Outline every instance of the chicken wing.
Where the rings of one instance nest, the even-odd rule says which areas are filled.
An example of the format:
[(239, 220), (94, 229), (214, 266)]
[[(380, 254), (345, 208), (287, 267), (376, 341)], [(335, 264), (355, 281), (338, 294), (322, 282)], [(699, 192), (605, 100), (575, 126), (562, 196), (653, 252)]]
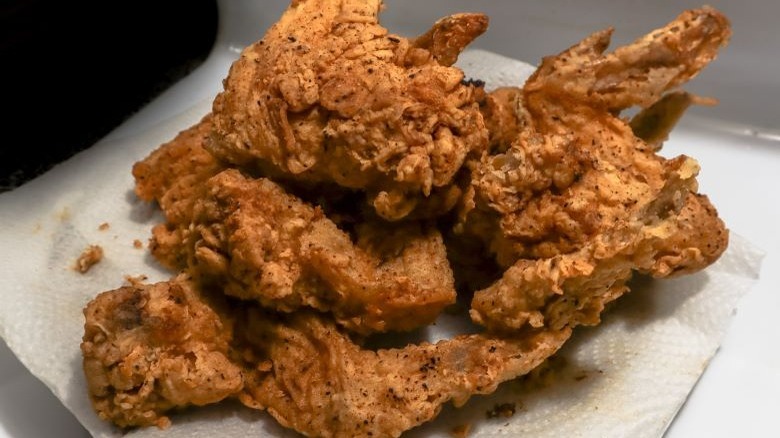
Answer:
[[(391, 34), (377, 22), (382, 0), (298, 0), (292, 5), (260, 41), (249, 46), (232, 66), (223, 90), (214, 101), (214, 129), (207, 148), (222, 160), (244, 168), (260, 169), (277, 181), (286, 178), (316, 183), (332, 182), (346, 188), (364, 191), (377, 214), (392, 221), (406, 217), (435, 193), (445, 190), (468, 156), (479, 156), (487, 147), (487, 132), (477, 104), (483, 90), (464, 80), (464, 73), (451, 65), (460, 51), (487, 28), (487, 18), (480, 14), (458, 14), (438, 21), (430, 31), (413, 41)], [(452, 196), (435, 196), (437, 204), (450, 199), (446, 209), (426, 209), (429, 214), (443, 214), (455, 204)]]

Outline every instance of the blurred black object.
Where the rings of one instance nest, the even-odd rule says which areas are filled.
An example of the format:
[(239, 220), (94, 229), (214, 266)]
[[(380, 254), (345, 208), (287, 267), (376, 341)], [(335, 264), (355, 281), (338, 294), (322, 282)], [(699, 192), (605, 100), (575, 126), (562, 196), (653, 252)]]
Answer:
[(164, 90), (203, 62), (213, 46), (217, 29), (217, 0), (135, 0), (113, 1), (1, 0), (0, 5), (0, 69), (3, 132), (0, 138), (0, 192), (16, 187), (99, 140)]

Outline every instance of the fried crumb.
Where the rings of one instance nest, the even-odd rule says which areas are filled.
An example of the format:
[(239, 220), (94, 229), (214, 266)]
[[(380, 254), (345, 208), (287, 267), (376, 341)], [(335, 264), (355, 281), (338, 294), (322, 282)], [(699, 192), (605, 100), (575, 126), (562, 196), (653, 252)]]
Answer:
[(78, 258), (73, 268), (77, 271), (83, 274), (89, 271), (91, 267), (100, 262), (103, 257), (103, 249), (98, 245), (89, 245), (81, 254)]
[(105, 223), (101, 223), (98, 228), (99, 231), (104, 231), (108, 230), (110, 226), (108, 222), (103, 222)]
[(124, 276), (126, 283), (132, 286), (137, 287), (143, 284), (148, 278), (145, 274), (141, 274), (136, 276), (126, 275)]
[(164, 430), (168, 429), (171, 425), (171, 422), (169, 418), (170, 417), (164, 416), (157, 420), (156, 425), (159, 429)]
[(491, 410), (486, 412), (486, 416), (488, 419), (501, 417), (506, 418), (512, 417), (516, 412), (516, 404), (511, 402), (507, 403), (496, 404)]
[(133, 244), (134, 248), (139, 249), (143, 248), (143, 243), (139, 239), (135, 239), (133, 242)]
[(471, 430), (471, 424), (467, 423), (463, 424), (453, 427), (450, 432), (450, 435), (455, 438), (466, 438), (469, 434)]

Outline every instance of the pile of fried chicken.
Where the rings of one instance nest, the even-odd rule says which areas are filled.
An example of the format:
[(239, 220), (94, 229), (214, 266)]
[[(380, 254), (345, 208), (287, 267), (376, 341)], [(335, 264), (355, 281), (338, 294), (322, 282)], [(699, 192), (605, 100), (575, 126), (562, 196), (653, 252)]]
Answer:
[[(634, 273), (661, 278), (697, 272), (714, 262), (727, 247), (729, 233), (706, 196), (697, 192), (698, 162), (687, 156), (663, 158), (658, 150), (687, 106), (707, 101), (677, 88), (698, 73), (729, 40), (728, 19), (710, 7), (686, 11), (669, 24), (607, 54), (611, 30), (597, 32), (558, 55), (544, 58), (533, 76), (518, 87), (489, 90), (454, 66), (460, 52), (488, 28), (483, 14), (458, 14), (439, 20), (426, 34), (410, 39), (389, 33), (378, 21), (382, 0), (296, 0), (261, 40), (247, 47), (234, 63), (210, 114), (133, 166), (137, 196), (161, 207), (166, 221), (153, 228), (150, 249), (157, 260), (173, 272), (171, 280), (154, 284), (135, 284), (99, 294), (84, 310), (83, 365), (93, 406), (100, 417), (121, 427), (170, 425), (170, 411), (235, 398), (248, 407), (267, 411), (281, 424), (308, 436), (394, 436), (434, 418), (448, 400), (460, 407), (474, 394), (491, 394), (499, 384), (530, 372), (560, 348), (578, 325), (596, 325), (607, 304), (624, 294)], [(471, 300), (469, 316), (482, 330), (443, 341), (374, 350), (364, 344), (372, 334), (415, 330), (433, 322), (459, 298)], [(620, 117), (622, 110), (639, 107), (634, 118)]]

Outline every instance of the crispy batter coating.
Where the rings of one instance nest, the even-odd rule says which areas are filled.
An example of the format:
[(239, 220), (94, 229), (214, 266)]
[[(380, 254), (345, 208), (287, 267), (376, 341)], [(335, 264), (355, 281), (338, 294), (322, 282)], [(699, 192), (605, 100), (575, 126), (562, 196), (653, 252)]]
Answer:
[(717, 56), (718, 49), (726, 44), (731, 34), (729, 22), (725, 16), (713, 8), (704, 7), (685, 11), (664, 27), (651, 32), (631, 44), (617, 48), (614, 52), (603, 55), (609, 44), (612, 29), (596, 32), (561, 55), (545, 58), (535, 74), (524, 88), (525, 99), (529, 108), (536, 108), (537, 104), (530, 102), (535, 99), (546, 100), (553, 96), (587, 103), (591, 106), (614, 112), (636, 105), (646, 107), (658, 101), (665, 92), (690, 80)]
[(155, 425), (166, 428), (170, 421), (164, 414), (177, 407), (209, 404), (234, 395), (251, 408), (268, 410), (279, 422), (309, 436), (398, 436), (404, 431), (436, 417), (445, 403), (463, 404), (474, 394), (490, 394), (503, 382), (528, 373), (562, 346), (572, 331), (530, 331), (521, 336), (506, 338), (484, 335), (464, 335), (444, 341), (376, 351), (361, 348), (328, 317), (305, 310), (289, 315), (273, 314), (251, 303), (244, 305), (219, 303), (199, 290), (201, 286), (182, 275), (171, 280), (150, 285), (138, 284), (99, 294), (85, 309), (84, 366), (92, 400), (98, 415), (122, 427)]
[(142, 160), (134, 164), (132, 172), (136, 182), (135, 192), (138, 197), (146, 201), (157, 201), (169, 221), (179, 223), (189, 220), (193, 202), (199, 197), (203, 182), (224, 168), (203, 146), (212, 128), (211, 115), (207, 115), (199, 122), (193, 126), (180, 132), (174, 139), (162, 145)]
[(83, 365), (92, 404), (99, 416), (121, 427), (155, 425), (165, 428), (170, 422), (164, 414), (174, 408), (215, 403), (240, 391), (243, 386), (243, 375), (239, 367), (228, 360), (228, 344), (232, 336), (230, 325), (225, 325), (186, 278), (180, 276), (179, 280), (151, 285), (134, 285), (102, 293), (90, 302), (85, 309), (85, 331), (81, 348), (83, 355)]
[(308, 436), (329, 437), (398, 437), (404, 431), (435, 418), (443, 404), (451, 400), (457, 406), (464, 404), (472, 395), (492, 393), (500, 383), (528, 373), (557, 350), (569, 337), (571, 330), (536, 332), (510, 338), (502, 338), (483, 335), (465, 335), (433, 344), (425, 343), (402, 348), (373, 351), (359, 348), (333, 323), (310, 313), (297, 313), (282, 323), (271, 321), (258, 315), (250, 315), (247, 331), (250, 340), (272, 363), (272, 369), (248, 375), (246, 389), (240, 398), (248, 406), (267, 410), (283, 425), (294, 429)]
[[(465, 200), (465, 221), (458, 226), (467, 233), (479, 236), (488, 243), (500, 265), (510, 268), (496, 284), (474, 294), (472, 319), (495, 330), (516, 329), (528, 324), (534, 327), (595, 324), (604, 305), (626, 291), (625, 283), (635, 269), (661, 276), (701, 269), (716, 260), (727, 246), (727, 230), (706, 198), (696, 194), (698, 165), (693, 159), (683, 156), (668, 160), (656, 154), (657, 145), (649, 145), (636, 136), (629, 125), (614, 114), (632, 104), (650, 105), (660, 100), (666, 90), (695, 75), (727, 40), (730, 31), (725, 17), (711, 8), (685, 12), (668, 25), (608, 55), (602, 55), (608, 44), (610, 31), (598, 32), (557, 56), (547, 58), (523, 87), (523, 129), (507, 151), (484, 158), (474, 171), (473, 191)], [(669, 130), (662, 125), (655, 133)]]
[[(205, 196), (195, 202), (192, 222), (165, 231), (176, 236), (157, 240), (156, 245), (163, 253), (184, 254), (189, 271), (203, 280), (221, 285), (226, 294), (245, 299), (253, 299), (272, 309), (290, 313), (305, 306), (333, 312), (340, 324), (362, 333), (391, 330), (407, 330), (431, 323), (445, 306), (455, 302), (455, 293), (451, 271), (446, 259), (446, 250), (438, 231), (418, 224), (389, 225), (368, 223), (357, 228), (358, 240), (356, 244), (318, 209), (307, 204), (268, 179), (249, 179), (230, 168), (206, 182)], [(172, 242), (174, 247), (166, 248)]]
[(522, 89), (515, 87), (500, 87), (487, 94), (482, 105), (482, 111), (489, 134), (489, 148), (491, 152), (505, 152), (509, 145), (517, 139), (523, 128), (524, 121), (520, 113), (522, 106)]
[[(451, 66), (460, 51), (487, 28), (487, 17), (481, 14), (458, 14), (438, 21), (429, 32), (413, 40), (391, 34), (377, 22), (382, 0), (298, 0), (292, 5), (260, 41), (247, 47), (231, 68), (223, 90), (214, 101), (214, 131), (208, 146), (217, 157), (238, 166), (260, 168), (269, 176), (313, 182), (334, 182), (343, 187), (365, 191), (370, 203), (379, 215), (392, 221), (408, 216), (436, 190), (445, 190), (468, 156), (479, 156), (487, 147), (487, 132), (477, 104), (482, 89), (464, 81), (463, 71)], [(444, 214), (440, 209), (426, 209), (427, 214)]]
[(156, 200), (165, 213), (167, 222), (154, 227), (151, 248), (153, 255), (167, 267), (177, 270), (187, 268), (195, 276), (224, 284), (227, 294), (247, 299), (255, 299), (272, 308), (287, 312), (306, 306), (336, 312), (341, 323), (360, 332), (410, 329), (432, 322), (444, 307), (455, 302), (452, 274), (446, 259), (446, 251), (438, 231), (415, 224), (394, 225), (364, 224), (357, 228), (358, 246), (319, 210), (288, 194), (279, 186), (265, 179), (253, 182), (233, 170), (208, 181), (224, 168), (203, 146), (204, 137), (211, 128), (211, 119), (208, 115), (202, 121), (159, 148), (133, 167), (137, 194), (144, 200)]
[(153, 236), (151, 250), (156, 259), (170, 269), (177, 269), (184, 265), (183, 254), (174, 250), (182, 245), (182, 237), (178, 227), (191, 223), (194, 204), (204, 193), (205, 181), (225, 168), (202, 146), (212, 129), (211, 115), (207, 115), (200, 122), (189, 128), (180, 132), (174, 139), (162, 145), (133, 166), (132, 173), (135, 179), (135, 192), (138, 197), (146, 201), (156, 201), (165, 215), (167, 223), (156, 225), (152, 231)]

